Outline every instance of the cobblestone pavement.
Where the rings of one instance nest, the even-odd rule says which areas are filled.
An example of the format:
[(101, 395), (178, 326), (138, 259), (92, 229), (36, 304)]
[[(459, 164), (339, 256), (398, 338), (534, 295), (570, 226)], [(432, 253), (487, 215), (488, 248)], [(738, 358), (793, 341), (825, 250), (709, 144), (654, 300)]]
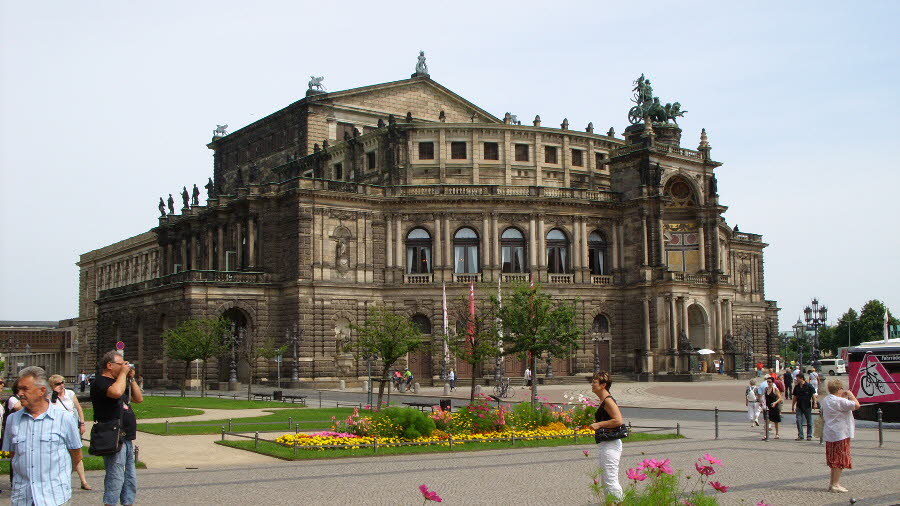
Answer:
[[(149, 504), (421, 504), (417, 488), (423, 482), (441, 494), (446, 504), (576, 504), (591, 504), (588, 474), (593, 470), (593, 444), (578, 446), (423, 455), (284, 462), (217, 446), (214, 451), (226, 451), (246, 460), (238, 466), (233, 459), (191, 469), (169, 467), (140, 470), (138, 503)], [(825, 504), (847, 504), (851, 496), (860, 499), (859, 505), (883, 505), (900, 503), (900, 460), (896, 458), (900, 445), (900, 432), (888, 431), (883, 449), (878, 447), (875, 430), (859, 430), (852, 446), (854, 469), (846, 472), (843, 482), (851, 491), (850, 495), (826, 493), (827, 477), (823, 447), (816, 442), (797, 442), (788, 437), (776, 441), (760, 442), (760, 428), (753, 429), (743, 423), (722, 423), (719, 440), (713, 440), (708, 421), (682, 421), (681, 428), (688, 439), (625, 444), (620, 475), (625, 486), (625, 469), (648, 457), (671, 458), (675, 468), (694, 476), (693, 462), (706, 451), (726, 461), (715, 478), (733, 488), (718, 497), (723, 504), (754, 504), (761, 499), (772, 505)], [(74, 491), (72, 504), (98, 504), (102, 491), (102, 472), (88, 472), (97, 491)], [(180, 446), (192, 444), (188, 437), (168, 437), (173, 446), (167, 450), (178, 455)], [(667, 421), (633, 419), (633, 425), (675, 425)], [(591, 458), (584, 458), (581, 449), (591, 450)], [(138, 441), (145, 445), (151, 442), (142, 434)]]

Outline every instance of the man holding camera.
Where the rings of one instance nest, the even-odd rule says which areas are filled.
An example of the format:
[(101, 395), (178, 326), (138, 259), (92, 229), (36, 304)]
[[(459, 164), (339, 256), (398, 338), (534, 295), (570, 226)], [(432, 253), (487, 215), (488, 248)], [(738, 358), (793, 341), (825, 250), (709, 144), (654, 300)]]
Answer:
[(115, 505), (120, 502), (124, 505), (134, 504), (137, 485), (133, 442), (136, 438), (136, 418), (130, 406), (131, 402), (139, 403), (143, 401), (142, 391), (135, 377), (135, 371), (132, 365), (125, 361), (119, 351), (110, 351), (103, 356), (99, 363), (100, 375), (91, 383), (91, 396), (96, 422), (107, 422), (121, 419), (124, 438), (121, 448), (117, 453), (103, 456), (106, 470), (103, 501), (105, 505)]

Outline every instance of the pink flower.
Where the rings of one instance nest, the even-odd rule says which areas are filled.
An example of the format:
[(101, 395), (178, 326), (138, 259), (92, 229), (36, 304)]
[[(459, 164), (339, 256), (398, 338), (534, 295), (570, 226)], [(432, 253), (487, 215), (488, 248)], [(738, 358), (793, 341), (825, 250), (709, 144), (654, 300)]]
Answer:
[(583, 450), (583, 453), (585, 457), (588, 457), (589, 455), (589, 451), (587, 450)]
[(430, 501), (438, 502), (442, 502), (442, 499), (436, 492), (428, 490), (428, 488), (424, 483), (418, 487), (420, 491), (425, 501), (425, 502)]
[(594, 479), (593, 477), (593, 481), (594, 485), (599, 485), (599, 479), (595, 477)]
[(661, 461), (656, 461), (656, 468), (658, 472), (657, 475), (662, 474), (674, 474), (674, 472), (670, 465), (670, 459), (666, 459)]
[(759, 501), (756, 505), (757, 506), (769, 506), (768, 504), (763, 501)]
[(722, 464), (722, 461), (713, 457), (708, 453), (707, 453), (702, 457), (704, 458), (711, 464)]
[(628, 479), (636, 481), (642, 481), (646, 479), (646, 475), (639, 470), (641, 469), (633, 468), (627, 470), (626, 474)]
[(636, 469), (640, 470), (657, 467), (657, 461), (654, 459), (644, 459), (639, 465)]
[(714, 489), (718, 491), (723, 493), (727, 492), (728, 487), (723, 485), (719, 482), (718, 481), (714, 481), (709, 483)]
[(695, 468), (698, 472), (698, 473), (702, 475), (709, 476), (713, 475), (716, 472), (713, 467), (709, 466), (700, 466), (699, 463), (695, 463)]

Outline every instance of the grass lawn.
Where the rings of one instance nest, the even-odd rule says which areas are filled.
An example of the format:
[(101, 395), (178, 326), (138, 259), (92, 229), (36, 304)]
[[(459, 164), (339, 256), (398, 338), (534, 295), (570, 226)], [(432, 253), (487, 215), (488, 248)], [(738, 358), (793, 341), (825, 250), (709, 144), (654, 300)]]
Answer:
[[(294, 422), (301, 421), (320, 421), (320, 423), (306, 423), (300, 424), (300, 430), (326, 430), (331, 428), (331, 417), (343, 418), (352, 413), (353, 408), (295, 408), (293, 409), (281, 409), (267, 415), (245, 418), (235, 418), (231, 430), (237, 432), (247, 432), (277, 430), (288, 431), (288, 423), (290, 417)], [(228, 427), (228, 419), (213, 420), (192, 422), (179, 422), (169, 423), (169, 433), (165, 433), (165, 423), (138, 423), (138, 431), (161, 435), (177, 435), (220, 434), (222, 426)], [(261, 422), (279, 422), (279, 424), (263, 425), (247, 425), (248, 422), (254, 423)]]
[[(432, 453), (443, 453), (452, 451), (448, 446), (432, 445), (413, 446), (379, 447), (376, 455), (372, 448), (347, 449), (335, 448), (322, 450), (298, 449), (295, 456), (292, 448), (273, 443), (260, 441), (258, 448), (254, 448), (254, 440), (227, 440), (215, 442), (218, 444), (287, 460), (320, 459), (355, 457), (366, 457), (388, 455)], [(527, 441), (516, 440), (514, 446), (507, 442), (467, 442), (463, 444), (454, 443), (452, 452), (519, 448), (550, 447), (593, 443), (593, 436), (579, 436), (577, 441), (570, 437)], [(673, 434), (634, 433), (627, 438), (623, 439), (623, 443), (684, 438)]]
[[(204, 409), (223, 409), (236, 410), (291, 406), (282, 402), (223, 399), (212, 397), (201, 398), (196, 397), (145, 396), (143, 402), (131, 404), (138, 419), (157, 418), (174, 418), (202, 414)], [(84, 408), (86, 420), (93, 420), (93, 410), (89, 408)]]
[[(103, 457), (97, 456), (92, 456), (88, 454), (88, 447), (84, 446), (82, 449), (84, 466), (86, 471), (93, 470), (104, 470), (105, 466), (103, 461)], [(8, 475), (10, 472), (11, 461), (0, 461), (0, 475)], [(136, 462), (136, 468), (141, 469), (146, 469), (146, 464), (140, 461)], [(94, 484), (91, 484), (95, 489), (98, 487)], [(102, 481), (100, 484), (100, 490), (102, 490)]]

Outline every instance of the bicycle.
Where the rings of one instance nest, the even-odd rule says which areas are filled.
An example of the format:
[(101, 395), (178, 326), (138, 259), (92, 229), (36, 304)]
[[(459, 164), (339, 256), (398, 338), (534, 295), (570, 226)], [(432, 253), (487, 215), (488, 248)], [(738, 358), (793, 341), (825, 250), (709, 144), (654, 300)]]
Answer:
[(864, 393), (868, 396), (873, 396), (876, 390), (872, 388), (874, 386), (880, 394), (885, 394), (884, 383), (872, 370), (874, 367), (874, 362), (867, 361), (866, 365), (863, 371), (864, 376), (861, 380), (861, 387)]
[(504, 398), (511, 396), (512, 392), (510, 386), (510, 378), (501, 378), (497, 385), (495, 385), (494, 389), (494, 393), (497, 397)]

